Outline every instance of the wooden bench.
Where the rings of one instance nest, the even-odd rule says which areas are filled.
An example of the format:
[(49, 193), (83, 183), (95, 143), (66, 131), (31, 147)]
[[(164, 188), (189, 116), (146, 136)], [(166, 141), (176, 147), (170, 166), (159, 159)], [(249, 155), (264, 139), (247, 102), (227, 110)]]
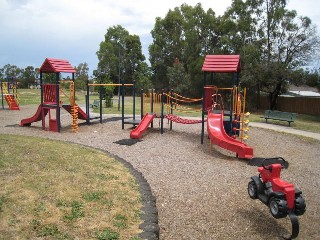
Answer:
[(90, 107), (94, 108), (98, 108), (100, 105), (100, 100), (96, 100), (98, 99), (94, 100), (92, 104), (90, 104)]
[(287, 112), (277, 111), (269, 110), (265, 110), (265, 113), (263, 118), (265, 118), (267, 124), (267, 120), (269, 119), (283, 121), (287, 121), (289, 124), (290, 127), (291, 122), (294, 122), (296, 118), (296, 113)]

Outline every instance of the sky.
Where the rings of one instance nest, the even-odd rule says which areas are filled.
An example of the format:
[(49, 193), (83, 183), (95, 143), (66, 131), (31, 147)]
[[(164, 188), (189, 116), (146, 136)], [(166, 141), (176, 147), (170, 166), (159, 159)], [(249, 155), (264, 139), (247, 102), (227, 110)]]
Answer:
[[(152, 42), (151, 31), (154, 27), (156, 17), (164, 18), (169, 10), (180, 6), (184, 3), (193, 6), (200, 2), (204, 10), (213, 9), (217, 16), (222, 15), (231, 4), (232, 0), (162, 0), (158, 1), (146, 0), (44, 0), (0, 0), (0, 68), (7, 64), (15, 65), (22, 69), (28, 66), (39, 67), (47, 57), (52, 58), (67, 59), (74, 66), (84, 62), (88, 63), (90, 72), (96, 69), (98, 61), (96, 54), (99, 48), (99, 44), (103, 40), (108, 28), (119, 24), (132, 34), (140, 36), (143, 52), (148, 59), (148, 47)], [(313, 23), (317, 25), (319, 35), (320, 33), (320, 15), (318, 11), (318, 0), (288, 0), (288, 9), (295, 9), (299, 15), (310, 17)]]

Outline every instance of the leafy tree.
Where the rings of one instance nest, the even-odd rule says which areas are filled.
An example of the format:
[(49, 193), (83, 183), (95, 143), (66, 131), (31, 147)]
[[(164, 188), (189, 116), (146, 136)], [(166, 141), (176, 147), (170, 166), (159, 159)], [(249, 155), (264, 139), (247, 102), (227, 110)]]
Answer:
[(320, 78), (319, 69), (315, 69), (311, 70), (307, 69), (304, 73), (305, 73), (305, 83), (307, 86), (314, 87), (318, 89), (319, 92), (320, 90)]
[(76, 68), (75, 66), (76, 71), (75, 76), (76, 87), (83, 90), (86, 90), (86, 82), (87, 82), (89, 78), (89, 73), (88, 75), (89, 69), (88, 65), (85, 61), (84, 63), (80, 63)]
[(174, 90), (174, 91), (179, 93), (182, 94), (186, 92), (190, 89), (191, 83), (190, 79), (190, 75), (187, 74), (184, 68), (182, 63), (177, 59), (176, 59), (174, 64), (173, 67), (168, 67), (167, 71), (167, 75), (169, 80), (169, 88)]
[(201, 67), (205, 56), (207, 52), (215, 52), (219, 45), (218, 21), (213, 10), (204, 11), (200, 3), (194, 7), (184, 4), (168, 12), (164, 19), (156, 18), (156, 22), (154, 28), (151, 32), (153, 39), (153, 43), (149, 46), (150, 60), (152, 71), (154, 75), (153, 80), (154, 85), (158, 88), (166, 88), (169, 86), (168, 71), (173, 65), (175, 58), (179, 58), (186, 72), (189, 76), (192, 86), (186, 94), (199, 95), (202, 91), (201, 87), (202, 83)]
[(144, 92), (148, 91), (148, 90), (153, 88), (153, 86), (151, 80), (152, 73), (151, 70), (145, 62), (142, 62), (137, 70), (134, 74), (134, 79), (136, 79), (136, 89), (138, 93), (142, 88)]
[[(113, 86), (95, 86), (94, 88), (96, 92), (100, 92), (101, 89), (102, 94), (102, 98), (103, 100), (104, 98), (106, 107), (112, 107), (112, 99), (115, 87)], [(100, 72), (96, 70), (94, 70), (93, 73), (94, 76), (93, 83), (112, 83), (111, 79), (109, 74), (105, 72)]]
[(3, 80), (4, 79), (10, 78), (14, 77), (12, 78), (17, 79), (20, 77), (22, 70), (18, 67), (14, 65), (6, 64), (2, 69)]
[[(112, 83), (119, 83), (120, 79), (128, 83), (132, 83), (134, 79), (134, 76), (139, 75), (139, 71), (145, 70), (145, 68), (141, 66), (145, 60), (145, 57), (142, 53), (142, 49), (140, 40), (139, 36), (135, 35), (130, 35), (128, 31), (118, 24), (117, 26), (112, 27), (108, 28), (104, 41), (100, 43), (100, 47), (97, 52), (98, 60), (99, 60), (98, 67), (97, 71), (103, 73), (109, 76), (105, 79), (110, 79)], [(145, 73), (141, 72), (142, 76)], [(118, 92), (119, 94), (119, 88), (117, 88)]]
[(277, 104), (277, 99), (280, 94), (287, 91), (288, 83), (299, 75), (293, 73), (299, 67), (305, 65), (318, 48), (319, 40), (315, 28), (308, 17), (298, 17), (297, 12), (286, 9), (287, 1), (283, 0), (250, 0), (244, 1), (238, 0), (234, 0), (231, 7), (228, 9), (223, 18), (224, 24), (233, 30), (231, 36), (233, 37), (225, 38), (224, 46), (225, 44), (230, 52), (237, 52), (243, 55), (243, 70), (244, 85), (255, 88), (258, 96), (260, 91), (265, 92), (269, 95), (270, 103), (270, 109), (275, 109)]
[(19, 88), (30, 88), (30, 86), (34, 86), (36, 84), (36, 80), (38, 76), (38, 68), (35, 69), (33, 66), (29, 66), (27, 67), (21, 71), (20, 84)]
[(55, 84), (56, 82), (56, 73), (42, 73), (42, 80), (43, 84)]

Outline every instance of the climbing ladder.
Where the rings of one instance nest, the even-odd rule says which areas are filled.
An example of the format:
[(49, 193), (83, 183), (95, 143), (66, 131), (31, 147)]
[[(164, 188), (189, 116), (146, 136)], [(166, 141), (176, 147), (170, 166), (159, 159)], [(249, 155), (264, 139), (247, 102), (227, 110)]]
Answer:
[[(234, 122), (240, 128), (233, 128), (233, 132), (235, 133), (238, 131), (240, 132), (239, 137), (241, 142), (243, 142), (247, 141), (249, 128), (248, 126), (250, 121), (248, 120), (250, 113), (245, 113), (246, 92), (246, 88), (243, 89), (243, 93), (238, 92), (238, 88), (234, 88), (233, 95), (234, 93), (234, 104), (233, 113), (235, 117)], [(236, 134), (232, 136), (236, 138)]]
[(15, 86), (16, 85), (11, 85), (12, 87), (13, 92), (14, 93), (10, 94), (8, 88), (8, 83), (4, 82), (2, 84), (2, 94), (4, 95), (7, 102), (10, 110), (20, 110), (19, 108), (18, 101), (17, 90)]

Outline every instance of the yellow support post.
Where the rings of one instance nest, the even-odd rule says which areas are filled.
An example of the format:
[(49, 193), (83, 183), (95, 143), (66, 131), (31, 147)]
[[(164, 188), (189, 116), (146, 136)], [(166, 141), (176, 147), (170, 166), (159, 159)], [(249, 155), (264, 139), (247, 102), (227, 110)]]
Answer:
[(73, 80), (71, 83), (70, 81), (70, 97), (69, 97), (71, 109), (72, 121), (72, 131), (74, 132), (78, 132), (78, 107), (75, 102), (75, 88)]

